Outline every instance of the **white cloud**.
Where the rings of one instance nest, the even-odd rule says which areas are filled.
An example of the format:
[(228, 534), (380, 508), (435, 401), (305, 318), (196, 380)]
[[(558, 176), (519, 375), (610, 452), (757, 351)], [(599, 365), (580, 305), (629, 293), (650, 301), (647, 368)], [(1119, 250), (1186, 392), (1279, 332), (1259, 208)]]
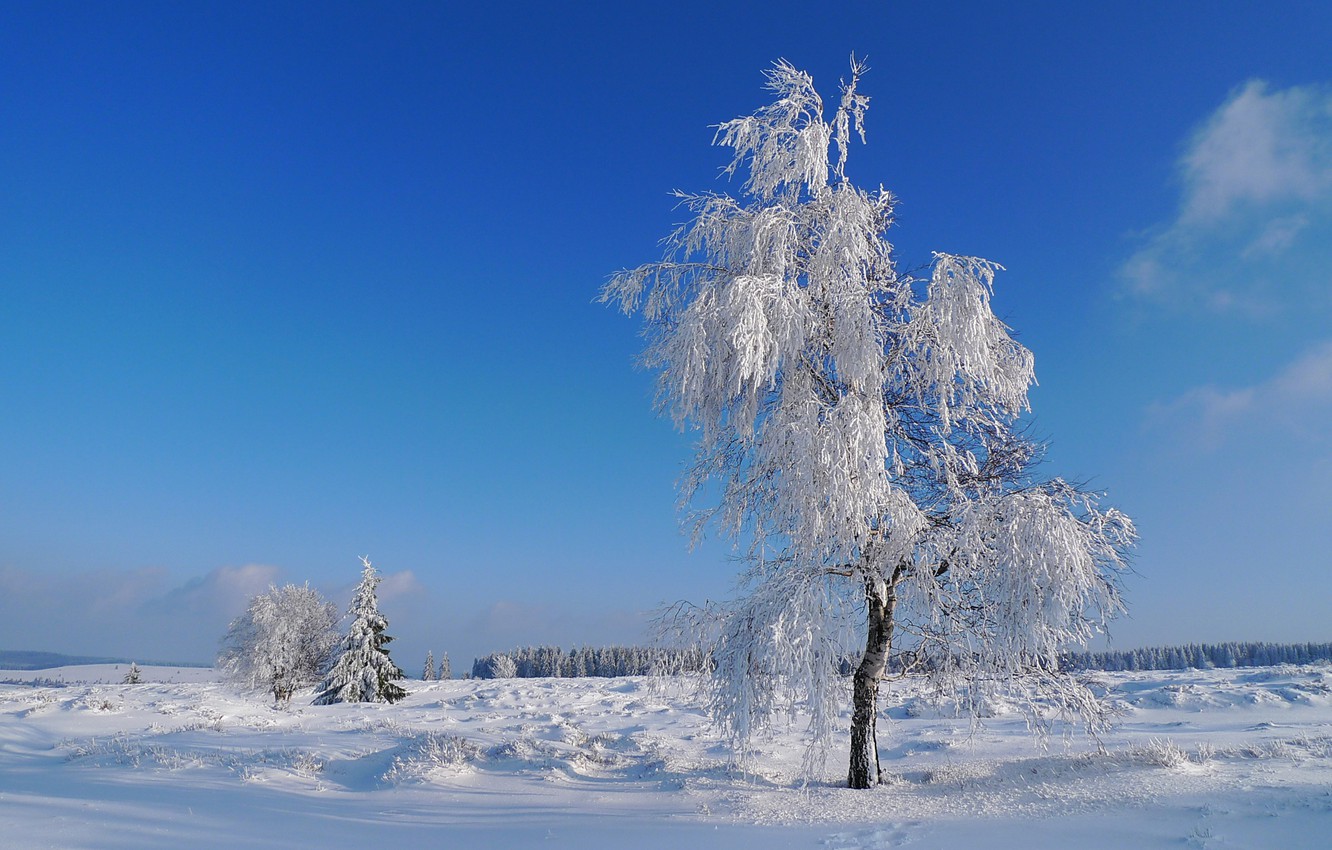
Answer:
[(168, 610), (221, 611), (233, 614), (240, 613), (255, 595), (262, 593), (278, 581), (280, 572), (278, 568), (265, 565), (252, 564), (239, 567), (219, 567), (200, 577), (191, 580), (148, 603), (154, 607)]
[(1182, 161), (1186, 190), (1179, 222), (1187, 224), (1217, 220), (1244, 204), (1265, 204), (1286, 199), (1312, 200), (1332, 189), (1332, 139), (1327, 136), (1332, 112), (1332, 101), (1327, 94), (1311, 88), (1298, 87), (1270, 93), (1265, 82), (1254, 80), (1246, 84), (1219, 109), (1196, 134)]
[(1270, 393), (1274, 401), (1295, 408), (1332, 402), (1332, 340), (1323, 343), (1289, 366), (1271, 382)]
[(377, 599), (382, 600), (392, 600), (405, 597), (409, 598), (418, 596), (427, 591), (410, 569), (393, 573), (387, 573), (381, 574), (381, 581), (376, 591)]
[(1332, 254), (1332, 91), (1317, 87), (1296, 87), (1272, 92), (1263, 81), (1251, 81), (1234, 93), (1192, 136), (1179, 162), (1182, 190), (1176, 219), (1153, 228), (1142, 247), (1123, 264), (1119, 273), (1130, 293), (1147, 301), (1220, 313), (1267, 314), (1309, 304), (1311, 294), (1321, 307), (1332, 306), (1332, 290), (1326, 273)]
[(1304, 440), (1320, 440), (1329, 438), (1327, 423), (1332, 420), (1332, 339), (1317, 345), (1264, 381), (1248, 386), (1227, 389), (1209, 385), (1192, 389), (1170, 402), (1156, 406), (1149, 413), (1152, 423), (1176, 427), (1205, 449), (1215, 450), (1241, 430), (1257, 428), (1264, 432), (1268, 439), (1293, 437)]
[(1275, 219), (1269, 222), (1262, 232), (1240, 253), (1243, 259), (1254, 259), (1264, 255), (1279, 255), (1290, 249), (1299, 234), (1309, 226), (1310, 222), (1308, 215), (1300, 214)]

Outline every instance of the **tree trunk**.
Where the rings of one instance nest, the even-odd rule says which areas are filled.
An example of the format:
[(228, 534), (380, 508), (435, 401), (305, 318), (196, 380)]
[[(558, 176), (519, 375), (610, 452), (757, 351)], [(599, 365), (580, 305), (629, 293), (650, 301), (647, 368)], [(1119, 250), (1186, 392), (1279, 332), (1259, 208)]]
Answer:
[(864, 656), (854, 675), (850, 762), (847, 786), (854, 789), (866, 789), (878, 784), (882, 778), (878, 756), (876, 730), (878, 686), (883, 676), (891, 647), (895, 599), (894, 587), (876, 578), (866, 579), (867, 625), (867, 640)]

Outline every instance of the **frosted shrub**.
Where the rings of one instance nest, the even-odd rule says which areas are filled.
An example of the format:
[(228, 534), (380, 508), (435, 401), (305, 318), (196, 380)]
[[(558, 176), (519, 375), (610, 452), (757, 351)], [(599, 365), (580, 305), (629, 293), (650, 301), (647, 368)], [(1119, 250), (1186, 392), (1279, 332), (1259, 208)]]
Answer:
[(1171, 769), (1176, 769), (1183, 766), (1189, 762), (1188, 754), (1181, 748), (1168, 739), (1152, 738), (1148, 743), (1139, 748), (1137, 754), (1143, 763), (1153, 766)]
[(442, 768), (454, 770), (460, 769), (479, 758), (481, 753), (478, 747), (462, 738), (451, 734), (434, 732), (421, 735), (405, 744), (384, 776), (385, 781), (391, 783), (423, 779), (433, 770)]

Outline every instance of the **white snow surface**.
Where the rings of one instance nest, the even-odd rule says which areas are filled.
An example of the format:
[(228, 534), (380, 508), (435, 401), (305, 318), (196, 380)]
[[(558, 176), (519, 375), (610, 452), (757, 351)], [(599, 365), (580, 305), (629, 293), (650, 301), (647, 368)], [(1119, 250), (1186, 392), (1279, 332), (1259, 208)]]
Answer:
[(123, 686), (124, 668), (109, 665), (0, 673), (0, 846), (7, 848), (264, 848), (381, 846), (399, 848), (820, 848), (834, 850), (907, 846), (923, 848), (1327, 848), (1332, 837), (1332, 666), (1098, 674), (1121, 713), (1102, 746), (1079, 735), (1035, 747), (1022, 715), (999, 703), (980, 727), (931, 702), (911, 680), (885, 684), (879, 746), (889, 783), (870, 792), (837, 788), (838, 776), (802, 789), (796, 777), (806, 739), (801, 720), (759, 744), (753, 772), (736, 771), (691, 691), (677, 683), (638, 678), (406, 682), (410, 695), (402, 703), (309, 706), (310, 691), (281, 709), (259, 694), (240, 693), (209, 669), (142, 667), (144, 684)]

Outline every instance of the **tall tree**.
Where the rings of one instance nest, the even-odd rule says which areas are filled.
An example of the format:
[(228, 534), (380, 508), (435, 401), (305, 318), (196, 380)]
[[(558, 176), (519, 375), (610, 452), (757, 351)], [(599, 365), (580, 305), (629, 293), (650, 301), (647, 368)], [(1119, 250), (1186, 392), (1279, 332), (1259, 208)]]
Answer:
[(433, 650), (429, 650), (423, 667), (422, 678), (425, 681), (435, 681), (438, 677), (433, 654)]
[(385, 646), (393, 639), (386, 632), (387, 620), (378, 610), (376, 590), (380, 577), (367, 557), (361, 557), (364, 572), (347, 611), (351, 621), (348, 632), (342, 641), (337, 659), (325, 677), (314, 703), (320, 705), (344, 702), (396, 702), (406, 696), (406, 691), (394, 682), (405, 678), (402, 670), (393, 663)]
[(863, 191), (845, 176), (853, 131), (862, 138), (868, 99), (857, 90), (865, 66), (855, 61), (830, 121), (810, 77), (783, 61), (766, 73), (774, 103), (719, 126), (714, 142), (733, 149), (726, 174), (744, 176), (739, 199), (717, 193), (676, 195), (693, 217), (668, 237), (664, 259), (613, 275), (601, 297), (645, 318), (645, 365), (658, 372), (658, 408), (700, 432), (694, 462), (681, 483), (695, 539), (714, 521), (741, 546), (749, 562), (738, 599), (702, 611), (711, 636), (713, 714), (740, 749), (778, 713), (800, 706), (809, 712), (814, 741), (805, 768), (819, 771), (838, 716), (840, 661), (855, 656), (848, 784), (862, 789), (880, 781), (876, 739), (879, 686), (893, 650), (977, 707), (991, 688), (1010, 682), (1028, 697), (1098, 720), (1094, 695), (1058, 671), (1059, 650), (1084, 641), (1122, 608), (1115, 581), (1136, 534), (1129, 519), (1067, 481), (1039, 479), (1033, 470), (1042, 450), (1020, 428), (1034, 374), (1032, 353), (1014, 340), (989, 305), (997, 264), (978, 258), (935, 254), (927, 278), (900, 272), (885, 234), (893, 222), (894, 197), (887, 190)]
[(447, 652), (443, 652), (438, 663), (437, 679), (441, 680), (448, 680), (452, 678), (452, 673), (450, 660)]
[(252, 599), (245, 613), (233, 620), (225, 637), (217, 661), (218, 666), (231, 681), (248, 688), (263, 688), (270, 691), (278, 702), (288, 702), (295, 690), (314, 685), (324, 670), (337, 639), (337, 609), (316, 590), (306, 585), (274, 587)]

